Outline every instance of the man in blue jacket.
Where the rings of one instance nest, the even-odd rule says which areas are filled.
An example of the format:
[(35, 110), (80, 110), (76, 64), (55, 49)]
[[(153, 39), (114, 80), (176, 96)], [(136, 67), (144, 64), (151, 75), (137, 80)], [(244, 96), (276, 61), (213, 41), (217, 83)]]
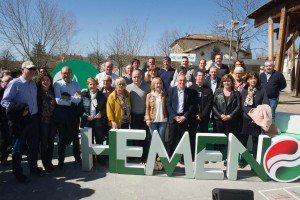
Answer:
[(273, 61), (266, 61), (265, 64), (265, 72), (260, 74), (260, 78), (262, 86), (264, 87), (267, 93), (272, 111), (272, 116), (273, 122), (275, 119), (275, 111), (277, 107), (278, 103), (279, 96), (279, 92), (285, 88), (286, 86), (286, 81), (282, 73), (278, 72), (279, 71), (274, 70), (274, 65)]

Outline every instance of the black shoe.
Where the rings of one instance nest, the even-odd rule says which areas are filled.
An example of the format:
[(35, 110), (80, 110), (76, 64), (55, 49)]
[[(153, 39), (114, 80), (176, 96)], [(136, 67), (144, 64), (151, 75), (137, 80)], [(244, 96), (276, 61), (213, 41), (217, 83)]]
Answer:
[(32, 174), (40, 176), (45, 174), (45, 171), (40, 168), (36, 167), (38, 168), (36, 168), (32, 170), (29, 171), (32, 173)]
[(239, 161), (239, 165), (238, 163), (239, 167), (239, 168), (243, 169), (244, 168), (247, 166), (247, 163), (243, 161)]
[(46, 174), (47, 173), (51, 173), (54, 169), (54, 167), (52, 163), (50, 163), (50, 164), (44, 167), (45, 169)]
[(17, 173), (19, 174), (14, 174), (17, 180), (22, 183), (26, 182), (27, 178), (26, 176), (21, 173)]
[(224, 160), (224, 166), (227, 167), (227, 160)]
[(76, 163), (81, 164), (82, 162), (82, 161), (81, 157), (76, 157), (75, 160)]
[(1, 163), (1, 165), (6, 166), (10, 165), (8, 164), (10, 163), (6, 160), (2, 160)]

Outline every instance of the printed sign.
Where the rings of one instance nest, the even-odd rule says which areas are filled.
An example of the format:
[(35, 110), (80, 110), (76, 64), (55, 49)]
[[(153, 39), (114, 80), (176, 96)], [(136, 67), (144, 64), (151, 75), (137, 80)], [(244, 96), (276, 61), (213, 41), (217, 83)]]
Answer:
[(89, 63), (82, 60), (69, 60), (59, 64), (52, 72), (51, 75), (53, 78), (53, 82), (55, 82), (61, 79), (61, 69), (65, 66), (67, 66), (71, 68), (72, 70), (72, 76), (71, 80), (79, 83), (81, 89), (83, 88), (87, 88), (86, 84), (86, 80), (91, 77), (93, 77), (93, 78), (99, 73), (97, 69), (92, 65)]
[(185, 56), (189, 58), (189, 62), (195, 62), (196, 60), (196, 54), (170, 54), (170, 57), (172, 61), (178, 61), (180, 62), (183, 56)]
[(300, 176), (300, 170), (299, 141), (289, 137), (278, 136), (274, 138), (272, 143), (271, 138), (266, 135), (260, 135), (259, 140), (257, 154), (257, 159), (255, 159), (236, 137), (231, 132), (227, 138), (225, 134), (217, 133), (197, 133), (196, 136), (194, 164), (193, 165), (191, 151), (189, 133), (185, 132), (171, 157), (167, 153), (165, 147), (157, 131), (153, 133), (148, 155), (147, 164), (139, 163), (127, 163), (127, 157), (140, 157), (143, 153), (143, 147), (127, 146), (128, 140), (143, 140), (147, 137), (145, 130), (120, 129), (112, 129), (109, 133), (109, 145), (98, 145), (92, 144), (92, 132), (91, 128), (85, 128), (81, 130), (82, 170), (91, 170), (93, 166), (92, 154), (101, 155), (109, 155), (109, 171), (113, 173), (143, 175), (153, 175), (153, 172), (157, 154), (159, 156), (167, 176), (172, 176), (177, 164), (183, 156), (184, 160), (185, 172), (185, 178), (223, 180), (225, 175), (222, 169), (216, 169), (212, 170), (205, 167), (205, 161), (219, 162), (222, 161), (222, 153), (219, 151), (206, 149), (208, 144), (228, 144), (226, 177), (230, 180), (237, 180), (238, 162), (240, 155), (247, 162), (262, 181), (268, 181), (268, 176), (278, 182), (289, 182), (297, 180)]

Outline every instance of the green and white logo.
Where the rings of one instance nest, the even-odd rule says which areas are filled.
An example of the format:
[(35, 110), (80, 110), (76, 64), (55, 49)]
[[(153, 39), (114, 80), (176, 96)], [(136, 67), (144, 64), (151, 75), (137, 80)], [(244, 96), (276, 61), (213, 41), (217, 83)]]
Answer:
[(86, 80), (91, 77), (93, 77), (93, 78), (99, 73), (97, 69), (92, 65), (89, 63), (82, 60), (69, 60), (59, 64), (52, 72), (51, 75), (53, 78), (53, 82), (55, 82), (61, 79), (61, 72), (60, 72), (63, 67), (66, 66), (70, 67), (72, 70), (72, 76), (71, 80), (74, 81), (78, 82), (80, 86), (80, 88), (86, 88)]

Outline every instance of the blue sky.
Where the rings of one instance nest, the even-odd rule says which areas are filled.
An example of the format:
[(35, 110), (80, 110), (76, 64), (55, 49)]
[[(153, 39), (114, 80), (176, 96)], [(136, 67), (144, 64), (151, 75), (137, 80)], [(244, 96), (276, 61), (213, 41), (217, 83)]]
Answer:
[[(140, 54), (143, 55), (157, 55), (158, 41), (162, 33), (166, 30), (178, 30), (183, 36), (185, 33), (194, 34), (198, 33), (205, 34), (211, 33), (212, 29), (212, 25), (220, 15), (220, 9), (217, 5), (215, 0), (191, 0), (187, 1), (167, 0), (105, 0), (59, 0), (57, 3), (60, 9), (71, 12), (75, 15), (77, 22), (77, 33), (74, 39), (71, 53), (81, 54), (85, 55), (90, 52), (89, 47), (96, 37), (97, 33), (99, 38), (100, 44), (102, 49), (106, 50), (107, 43), (114, 32), (115, 28), (124, 25), (127, 20), (136, 20), (140, 24), (146, 24), (146, 34), (144, 44)], [(257, 49), (252, 51), (254, 57), (267, 54), (267, 44), (262, 42), (251, 42), (251, 48)], [(268, 0), (257, 0), (261, 5), (265, 4)], [(251, 19), (251, 23), (255, 22)], [(262, 38), (261, 40), (266, 40)]]
[(210, 33), (214, 12), (216, 12), (215, 0), (208, 1), (204, 0), (175, 1), (173, 0), (153, 0), (149, 1), (133, 0), (118, 0), (110, 1), (90, 0), (86, 1), (80, 0), (61, 0), (57, 2), (61, 9), (72, 12), (76, 17), (78, 31), (74, 41), (78, 45), (72, 46), (76, 53), (76, 48), (80, 52), (88, 52), (87, 47), (96, 36), (97, 32), (98, 33), (102, 48), (105, 48), (106, 41), (108, 40), (116, 27), (125, 24), (126, 20), (136, 20), (141, 24), (146, 23), (146, 29), (147, 31), (143, 48), (141, 54), (152, 55), (160, 36), (162, 32), (168, 29), (171, 30), (177, 29), (182, 33), (187, 33), (191, 34), (196, 33)]

